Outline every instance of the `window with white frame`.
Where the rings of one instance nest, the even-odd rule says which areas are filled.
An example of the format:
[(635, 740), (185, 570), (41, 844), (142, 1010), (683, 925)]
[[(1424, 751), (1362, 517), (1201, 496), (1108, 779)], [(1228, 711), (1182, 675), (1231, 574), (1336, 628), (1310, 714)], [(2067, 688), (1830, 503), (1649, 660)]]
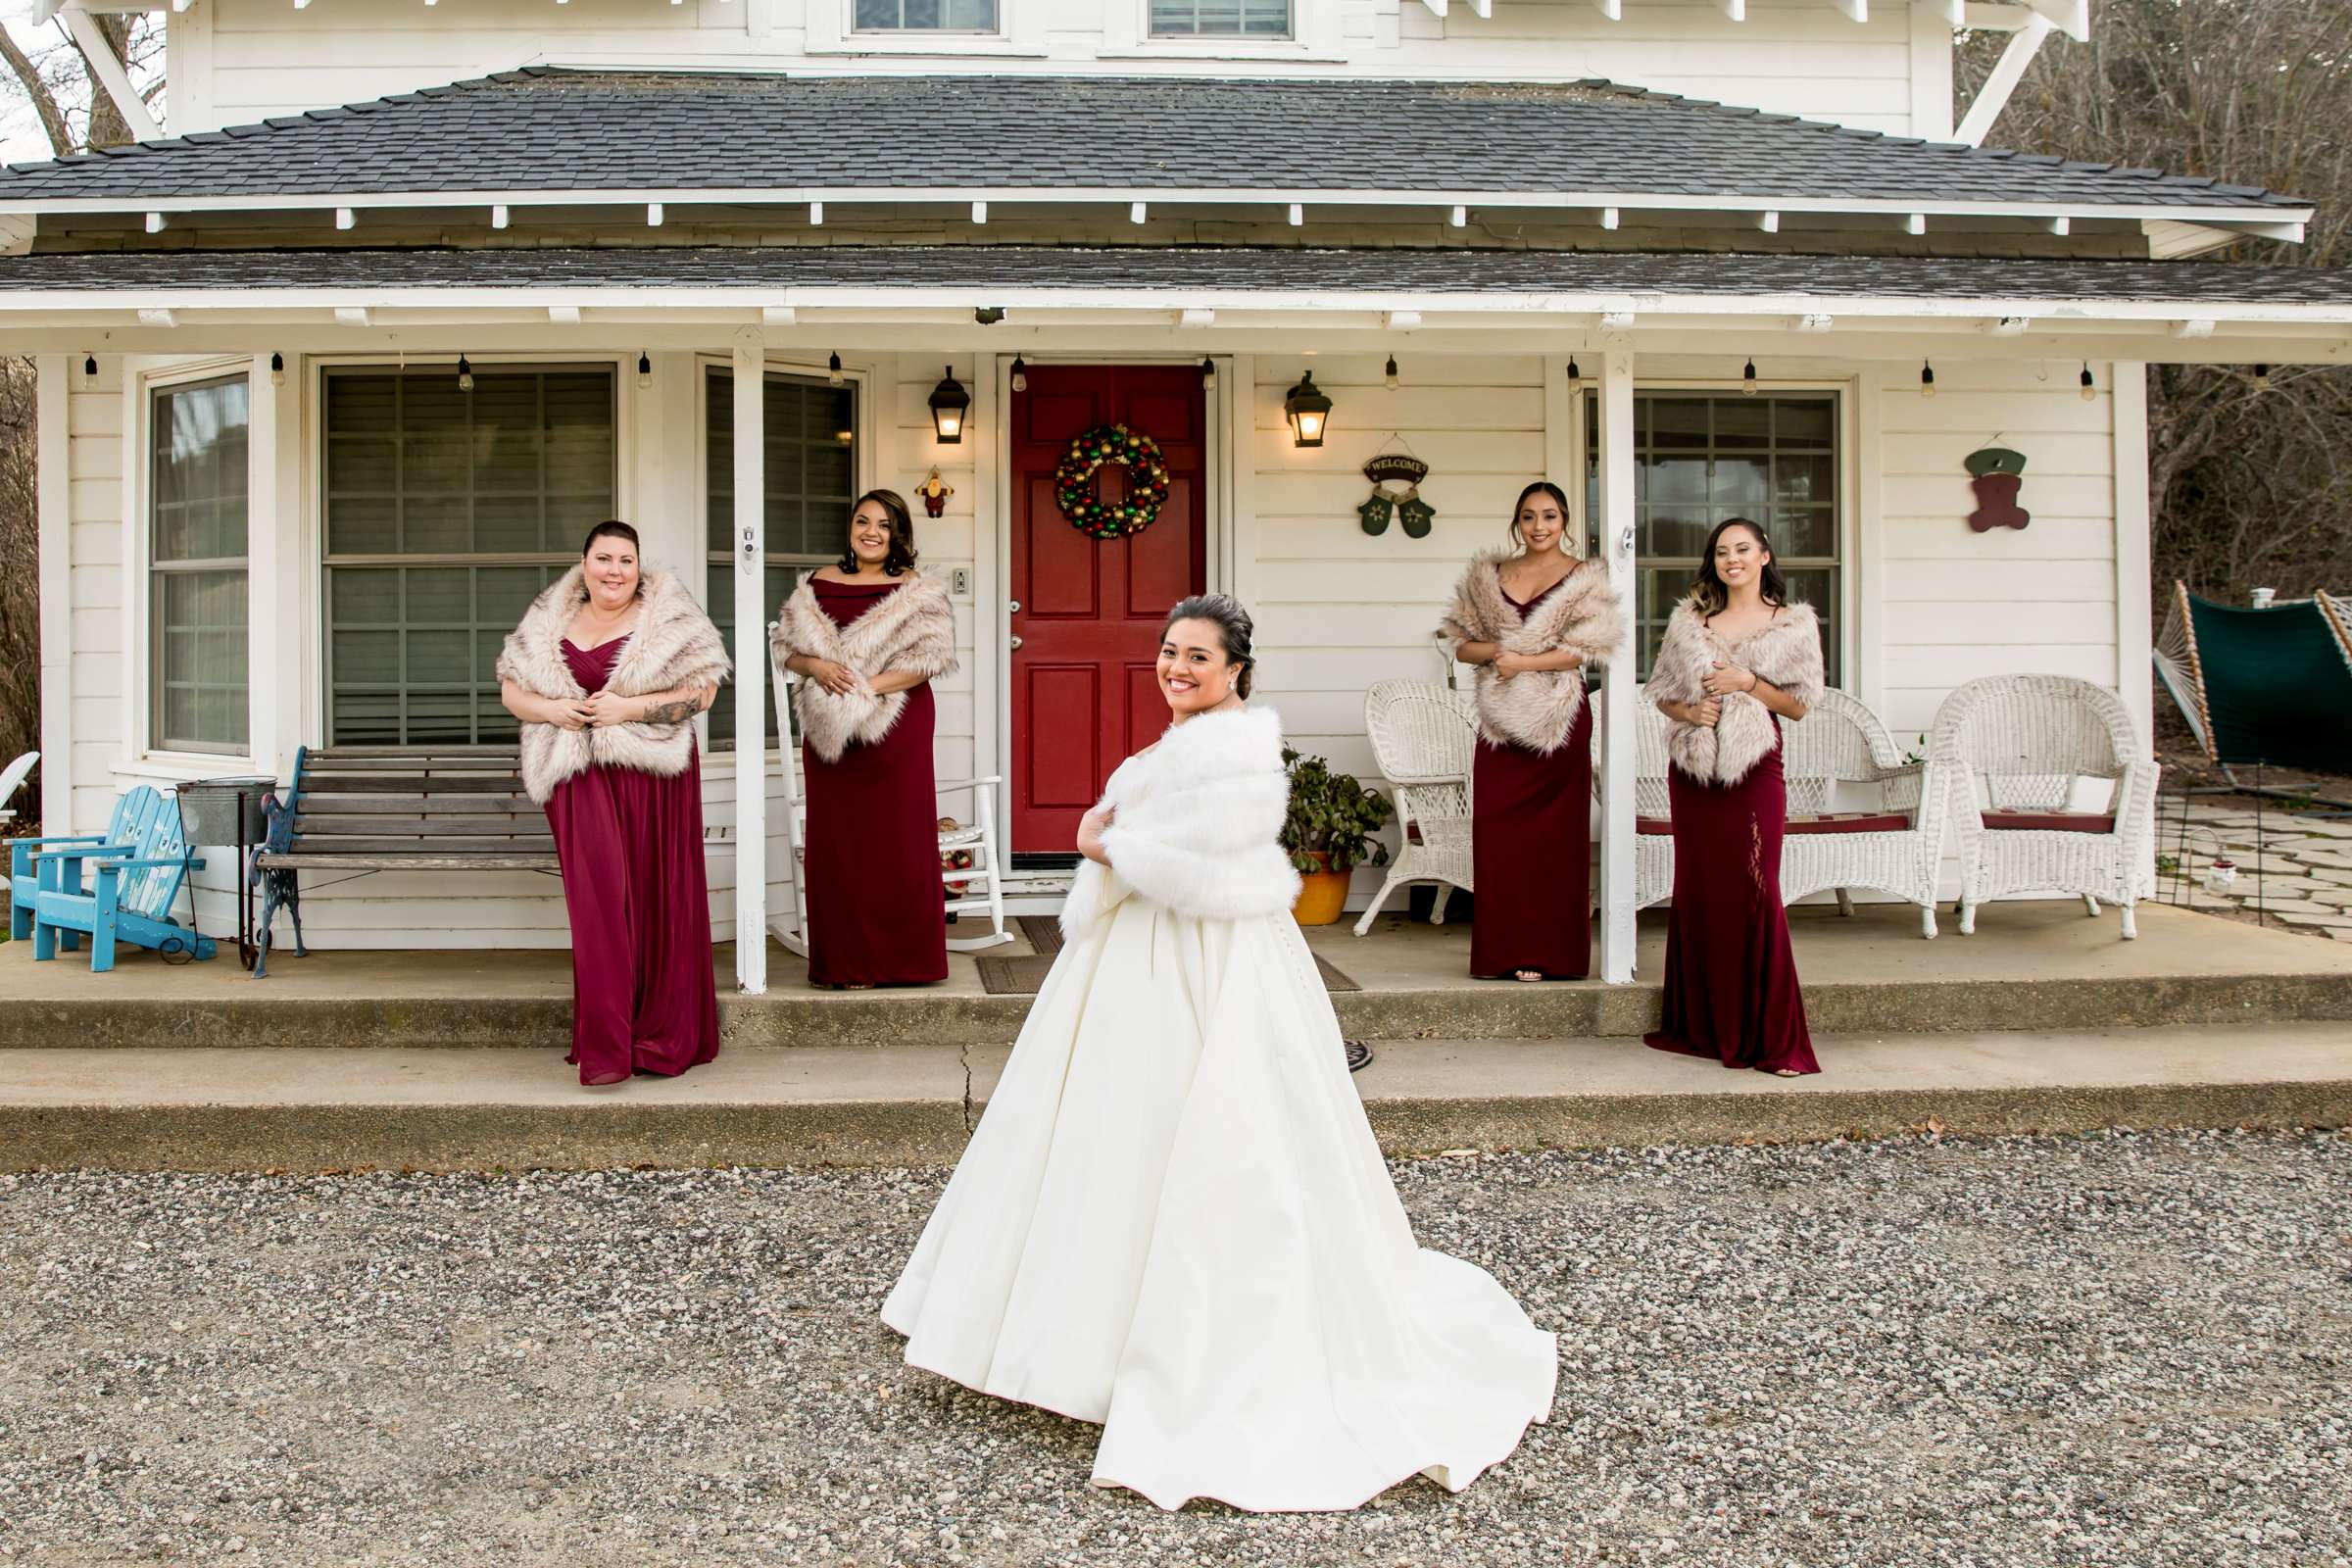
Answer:
[(1262, 39), (1281, 39), (1293, 36), (1292, 0), (1147, 0), (1151, 34), (1154, 37), (1205, 37)]
[(992, 33), (998, 30), (998, 0), (854, 0), (854, 27), (860, 32), (950, 31)]
[(615, 376), (612, 366), (477, 367), (468, 391), (446, 364), (425, 368), (355, 367), (326, 372), (322, 411), (328, 735), (332, 743), (426, 747), (514, 743), (519, 726), (501, 705), (495, 662), (505, 638), (539, 592), (575, 563), (588, 528), (614, 514), (617, 480)]
[[(1834, 391), (1736, 394), (1661, 390), (1635, 395), (1635, 498), (1639, 565), (1636, 596), (1638, 678), (1647, 679), (1667, 619), (1693, 580), (1707, 537), (1716, 523), (1743, 516), (1763, 525), (1791, 599), (1812, 605), (1821, 619), (1825, 662), (1831, 684), (1839, 682), (1842, 622), (1838, 400)], [(1598, 424), (1595, 399), (1587, 394), (1588, 517), (1598, 514)]]
[(150, 390), (148, 513), (151, 677), (150, 736), (153, 747), (170, 751), (243, 754), (249, 735), (248, 620), (248, 483), (249, 385), (244, 375), (160, 386)]
[[(825, 377), (768, 371), (762, 389), (765, 580), (763, 625), (774, 620), (786, 597), (817, 566), (839, 560), (845, 549), (847, 518), (857, 492), (857, 390), (854, 383), (832, 386)], [(733, 639), (734, 435), (732, 368), (711, 366), (705, 376), (709, 612), (731, 648)], [(710, 710), (711, 751), (733, 750), (735, 687), (723, 685)], [(764, 716), (768, 743), (777, 744), (778, 732), (772, 700)]]

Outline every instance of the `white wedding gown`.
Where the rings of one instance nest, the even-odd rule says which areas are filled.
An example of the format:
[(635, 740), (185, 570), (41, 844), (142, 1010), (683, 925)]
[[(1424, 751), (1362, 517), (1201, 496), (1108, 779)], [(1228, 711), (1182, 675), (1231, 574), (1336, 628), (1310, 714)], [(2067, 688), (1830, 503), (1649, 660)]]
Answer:
[(1483, 1269), (1416, 1245), (1347, 1069), (1334, 1011), (1299, 930), (1287, 913), (1204, 919), (1133, 895), (1072, 936), (1044, 983), (977, 1131), (881, 1316), (907, 1339), (906, 1361), (984, 1392), (1103, 1425), (1093, 1481), (1134, 1490), (1165, 1509), (1204, 1496), (1255, 1511), (1349, 1509), (1418, 1472), (1456, 1492), (1513, 1451), (1530, 1422), (1547, 1419), (1555, 1388), (1556, 1345)]

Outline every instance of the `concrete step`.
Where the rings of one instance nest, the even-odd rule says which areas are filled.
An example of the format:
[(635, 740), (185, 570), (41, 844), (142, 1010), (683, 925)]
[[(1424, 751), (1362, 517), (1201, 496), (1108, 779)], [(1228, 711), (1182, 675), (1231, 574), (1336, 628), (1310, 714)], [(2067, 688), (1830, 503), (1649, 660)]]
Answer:
[[(2120, 942), (2115, 914), (2086, 919), (2077, 901), (2004, 904), (1982, 912), (1978, 934), (1922, 941), (1908, 906), (1864, 906), (1850, 919), (1823, 906), (1790, 913), (1809, 1019), (1817, 1033), (2031, 1031), (2352, 1020), (2352, 945), (2263, 929), (2186, 910), (2142, 905), (2139, 941)], [(0, 946), (0, 1047), (564, 1047), (570, 1031), (570, 956), (566, 951), (321, 952), (304, 959), (273, 954), (270, 978), (254, 981), (225, 956), (203, 964), (168, 964), (151, 954), (124, 954), (117, 971), (93, 976), (76, 956), (34, 964), (24, 943)], [(1468, 978), (1469, 928), (1386, 921), (1360, 940), (1343, 926), (1309, 932), (1312, 947), (1363, 988), (1333, 996), (1344, 1032), (1357, 1039), (1623, 1039), (1654, 1026), (1663, 965), (1664, 924), (1652, 917), (1641, 929), (1640, 984), (1613, 987), (1591, 981), (1535, 985)], [(717, 949), (722, 1032), (730, 1047), (998, 1046), (1015, 1039), (1032, 998), (986, 995), (971, 956), (952, 955), (949, 980), (920, 990), (845, 993), (810, 990), (801, 961), (771, 947), (768, 994), (735, 995), (732, 946)]]
[[(579, 1168), (632, 1165), (947, 1163), (959, 1152), (1006, 1056), (1005, 1048), (910, 1045), (895, 1049), (741, 1047), (676, 1080), (640, 1078), (609, 1090), (582, 1090), (554, 1050), (350, 1048), (140, 1048), (0, 1051), (0, 1169), (80, 1166), (125, 1169)], [(1646, 1050), (1632, 1041), (1441, 1040), (1388, 1043), (1356, 1081), (1383, 1145), (1393, 1152), (1887, 1135), (1921, 1127), (1957, 1133), (2071, 1132), (2112, 1125), (2343, 1125), (2352, 1118), (2352, 1024), (2293, 1023), (2253, 1031), (2191, 1028), (1816, 1035), (1824, 1074), (1790, 1081)]]

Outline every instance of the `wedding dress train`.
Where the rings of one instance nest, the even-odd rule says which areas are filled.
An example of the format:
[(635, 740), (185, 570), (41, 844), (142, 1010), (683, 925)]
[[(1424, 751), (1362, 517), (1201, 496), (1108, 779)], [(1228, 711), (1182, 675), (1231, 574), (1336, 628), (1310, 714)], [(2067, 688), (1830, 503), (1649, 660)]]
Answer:
[[(1474, 1265), (1417, 1247), (1345, 1064), (1336, 1016), (1288, 904), (1269, 912), (1271, 862), (1232, 844), (1233, 816), (1271, 848), (1258, 795), (1267, 758), (1279, 769), (1279, 722), (1264, 710), (1194, 718), (1113, 777), (1126, 852), (1104, 835), (1117, 873), (1071, 901), (1078, 919), (1034, 1004), (973, 1140), (882, 1314), (907, 1341), (907, 1362), (984, 1392), (1103, 1425), (1093, 1480), (1134, 1490), (1165, 1509), (1204, 1496), (1257, 1512), (1351, 1508), (1418, 1472), (1456, 1492), (1508, 1454), (1552, 1403), (1557, 1350), (1494, 1280)], [(1146, 889), (1200, 906), (1261, 905), (1244, 913), (1186, 913)], [(1198, 896), (1185, 880), (1222, 866), (1231, 872)]]

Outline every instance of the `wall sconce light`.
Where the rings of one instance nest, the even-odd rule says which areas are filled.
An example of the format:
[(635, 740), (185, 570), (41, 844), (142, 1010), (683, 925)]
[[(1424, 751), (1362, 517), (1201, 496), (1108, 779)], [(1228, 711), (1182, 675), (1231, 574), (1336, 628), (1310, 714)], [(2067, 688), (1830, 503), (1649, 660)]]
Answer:
[(1742, 374), (1741, 395), (1746, 396), (1755, 396), (1759, 390), (1756, 367), (1751, 357), (1744, 365)]
[(641, 351), (636, 367), (638, 386), (642, 389), (650, 389), (653, 383), (653, 370), (649, 353)]
[(971, 402), (970, 394), (954, 375), (950, 365), (928, 400), (934, 420), (937, 439), (944, 444), (959, 444), (962, 439), (966, 414)]
[(1284, 404), (1286, 416), (1294, 431), (1294, 443), (1296, 448), (1318, 448), (1323, 446), (1328, 417), (1334, 402), (1314, 385), (1311, 370), (1304, 370), (1299, 382), (1290, 389)]
[(1387, 358), (1384, 374), (1385, 386), (1391, 390), (1398, 389), (1400, 382), (1398, 365), (1393, 353)]
[(270, 382), (274, 386), (282, 386), (284, 378), (284, 364), (281, 353), (273, 352), (270, 357)]
[(1023, 359), (1016, 355), (1010, 367), (1009, 379), (1010, 389), (1016, 393), (1026, 392), (1028, 388), (1027, 368)]
[(845, 379), (840, 356), (836, 352), (829, 355), (827, 375), (828, 383), (834, 386), (842, 385)]
[(1203, 391), (1213, 391), (1218, 383), (1218, 373), (1213, 358), (1204, 358), (1200, 365), (1201, 384)]
[(2079, 377), (2082, 399), (2086, 402), (2095, 401), (2097, 396), (2095, 379), (2085, 361)]
[(462, 392), (471, 392), (474, 388), (474, 378), (468, 359), (462, 353), (458, 362), (458, 386)]
[(1923, 398), (1932, 399), (1936, 394), (1936, 378), (1931, 363), (1924, 361), (1920, 378), (1920, 393)]

